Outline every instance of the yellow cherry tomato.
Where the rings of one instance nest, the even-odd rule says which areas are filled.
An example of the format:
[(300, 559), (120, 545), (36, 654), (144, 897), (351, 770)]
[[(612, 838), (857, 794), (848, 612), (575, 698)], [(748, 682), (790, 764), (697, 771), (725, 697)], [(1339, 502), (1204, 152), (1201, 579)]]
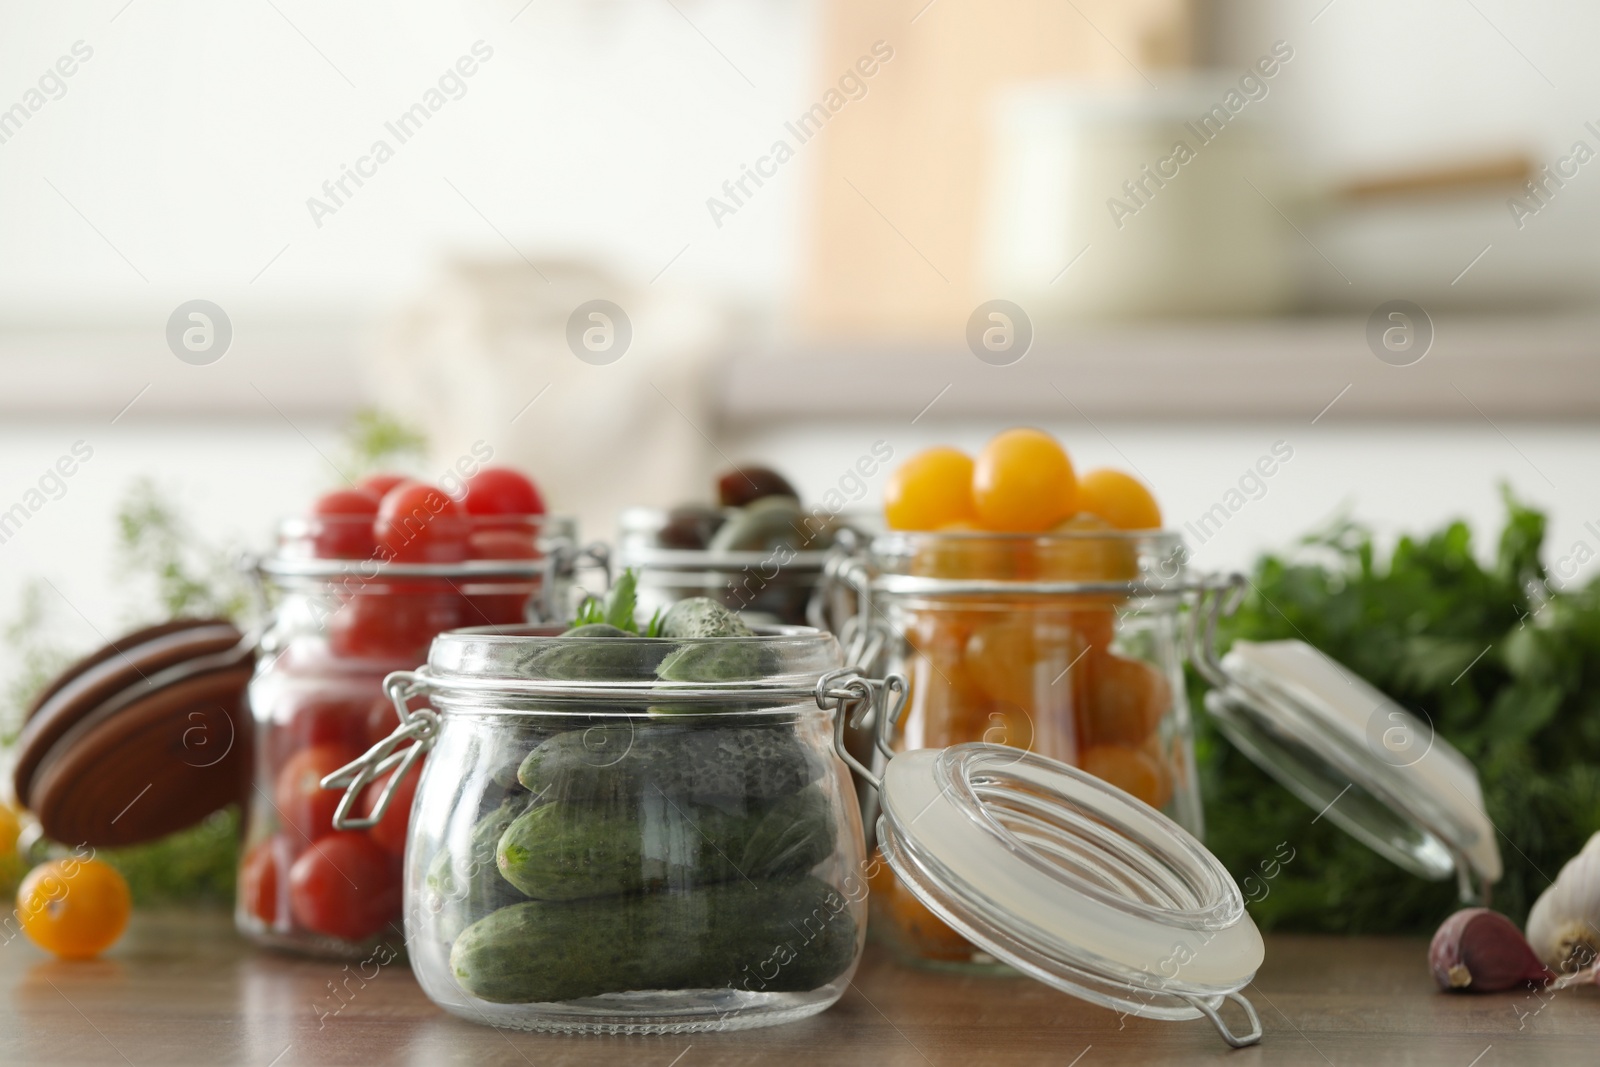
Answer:
[(980, 524), (996, 532), (1040, 532), (1048, 529), (1076, 511), (1076, 480), (1070, 459), (1052, 436), (1036, 429), (1016, 428), (997, 435), (985, 446), (974, 465), (972, 494)]
[(1082, 751), (1079, 763), (1081, 769), (1129, 793), (1155, 808), (1163, 808), (1171, 798), (1171, 789), (1166, 770), (1156, 758), (1142, 748), (1134, 749), (1116, 745), (1096, 745)]
[(1161, 673), (1147, 663), (1106, 652), (1090, 654), (1085, 663), (1088, 685), (1088, 707), (1079, 709), (1088, 739), (1095, 744), (1113, 744), (1136, 747), (1155, 734), (1172, 701), (1171, 686)]
[(68, 858), (47, 862), (33, 869), (24, 879), (17, 895), (17, 913), (26, 934), (39, 947), (67, 960), (94, 958), (117, 941), (126, 927), (132, 907), (128, 886), (120, 873), (101, 860)]
[(1069, 536), (1040, 538), (1026, 546), (1029, 556), (1028, 576), (1050, 581), (1125, 581), (1138, 576), (1137, 549), (1108, 521), (1096, 515), (1081, 512), (1053, 527), (1050, 532)]
[(971, 522), (961, 521), (940, 526), (936, 532), (940, 534), (967, 535), (924, 539), (918, 544), (912, 562), (912, 573), (922, 576), (965, 579), (985, 578), (1004, 579), (1016, 577), (1017, 553), (1009, 539), (996, 537)]
[(9, 853), (15, 849), (20, 833), (20, 821), (18, 813), (11, 805), (0, 802), (0, 854)]
[(1159, 529), (1162, 524), (1161, 511), (1149, 489), (1137, 479), (1120, 471), (1108, 469), (1098, 469), (1084, 474), (1077, 482), (1077, 509), (1100, 517), (1118, 529), (1127, 530)]
[(950, 447), (935, 447), (916, 454), (899, 466), (889, 478), (885, 491), (885, 515), (888, 526), (895, 530), (930, 531), (955, 523), (973, 521), (976, 517), (972, 496), (974, 462), (963, 451)]
[(24, 872), (24, 863), (16, 847), (20, 831), (20, 821), (17, 809), (0, 802), (0, 894), (8, 895), (15, 890)]

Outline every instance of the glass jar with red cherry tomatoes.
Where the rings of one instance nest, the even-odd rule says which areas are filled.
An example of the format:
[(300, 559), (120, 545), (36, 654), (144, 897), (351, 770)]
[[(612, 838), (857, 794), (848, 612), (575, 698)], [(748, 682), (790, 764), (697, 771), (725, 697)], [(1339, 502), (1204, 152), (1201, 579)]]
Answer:
[[(401, 871), (415, 775), (406, 779), (381, 822), (364, 831), (334, 831), (333, 818), (341, 793), (320, 788), (322, 779), (355, 759), (396, 726), (395, 710), (381, 688), (385, 675), (423, 662), (435, 634), (464, 627), (513, 625), (566, 617), (577, 550), (572, 520), (547, 516), (532, 484), (514, 472), (488, 467), (490, 493), (476, 492), (470, 479), (462, 503), (431, 486), (385, 475), (317, 499), (308, 515), (281, 524), (276, 551), (257, 565), (271, 620), (263, 632), (248, 701), (254, 721), (253, 776), (235, 916), (240, 931), (257, 943), (322, 955), (362, 959), (382, 939), (401, 945)], [(381, 779), (357, 803), (370, 810), (387, 779)]]
[[(894, 532), (878, 535), (867, 550), (831, 569), (853, 589), (859, 610), (841, 629), (851, 661), (865, 670), (902, 673), (911, 683), (900, 748), (938, 748), (983, 741), (1016, 747), (1081, 768), (1168, 815), (1198, 837), (1203, 829), (1181, 655), (1180, 608), (1188, 590), (1181, 537), (1159, 530), (1120, 530), (1088, 516), (1040, 533), (994, 533), (982, 531)], [(947, 926), (906, 889), (885, 865), (873, 884), (871, 932), (908, 962), (941, 966), (990, 968), (995, 962)]]

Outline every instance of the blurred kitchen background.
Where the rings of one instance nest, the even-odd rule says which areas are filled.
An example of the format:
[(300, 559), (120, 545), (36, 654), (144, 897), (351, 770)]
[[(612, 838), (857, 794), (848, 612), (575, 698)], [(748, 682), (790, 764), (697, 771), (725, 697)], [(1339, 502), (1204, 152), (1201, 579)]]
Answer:
[[(610, 537), (620, 507), (707, 497), (711, 474), (730, 459), (769, 462), (818, 498), (878, 439), (902, 457), (934, 441), (977, 447), (996, 428), (1027, 421), (1059, 433), (1081, 466), (1128, 466), (1151, 482), (1173, 527), (1199, 518), (1280, 440), (1294, 451), (1263, 492), (1192, 549), (1201, 567), (1238, 566), (1346, 510), (1391, 535), (1462, 515), (1487, 534), (1499, 528), (1501, 482), (1552, 514), (1549, 564), (1559, 582), (1591, 577), (1600, 548), (1600, 316), (1600, 106), (1600, 7), (1573, 0), (1530, 6), (1503, 0), (514, 0), (208, 3), (111, 0), (52, 5), (4, 0), (0, 23), (0, 510), (25, 505), (0, 547), (0, 620), (15, 626), (0, 656), (2, 677), (40, 636), (87, 649), (149, 607), (118, 571), (116, 514), (144, 478), (181, 517), (181, 533), (209, 546), (265, 547), (274, 522), (337, 480), (344, 430), (357, 410), (379, 408), (427, 434), (417, 472), (436, 475), (480, 440), (539, 479), (555, 510), (580, 515), (587, 536)], [(232, 332), (220, 360), (186, 363), (168, 343), (169, 317), (194, 299), (220, 307)], [(612, 362), (579, 359), (567, 338), (574, 310), (601, 298), (623, 309), (631, 336)], [(983, 350), (989, 300), (1007, 300), (1026, 355)], [(93, 451), (60, 486), (40, 479), (80, 441)]]

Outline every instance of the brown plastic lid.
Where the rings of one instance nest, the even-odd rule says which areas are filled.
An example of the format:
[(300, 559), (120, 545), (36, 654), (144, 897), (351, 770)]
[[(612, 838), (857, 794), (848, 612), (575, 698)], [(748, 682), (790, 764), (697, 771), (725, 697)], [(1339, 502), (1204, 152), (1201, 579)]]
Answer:
[(220, 619), (184, 619), (136, 630), (69, 666), (42, 691), (30, 708), (19, 739), (14, 784), (17, 800), (34, 813), (48, 837), (65, 844), (113, 847), (146, 842), (190, 826), (245, 795), (250, 733), (244, 695), (254, 664), (254, 644), (231, 623)]

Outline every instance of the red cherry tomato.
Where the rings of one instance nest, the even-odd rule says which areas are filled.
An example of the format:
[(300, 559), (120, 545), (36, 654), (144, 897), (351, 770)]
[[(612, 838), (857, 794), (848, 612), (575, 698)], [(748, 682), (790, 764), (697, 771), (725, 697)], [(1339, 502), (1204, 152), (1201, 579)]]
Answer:
[(366, 476), (356, 483), (358, 488), (368, 491), (381, 500), (391, 489), (398, 485), (411, 480), (408, 476), (392, 472), (377, 472)]
[(463, 597), (446, 586), (443, 592), (415, 592), (359, 593), (343, 604), (327, 622), (329, 646), (336, 656), (347, 659), (373, 659), (387, 662), (404, 661), (413, 664), (424, 658), (433, 637), (444, 631), (473, 623), (464, 611)]
[(300, 696), (292, 712), (287, 731), (279, 731), (279, 735), (297, 751), (312, 746), (332, 744), (348, 747), (368, 745), (367, 713), (371, 700), (369, 694), (341, 696), (312, 692)]
[(387, 695), (376, 699), (369, 705), (365, 718), (367, 744), (368, 748), (387, 738), (400, 724), (394, 705)]
[(531, 595), (527, 593), (509, 593), (505, 594), (475, 594), (464, 597), (464, 626), (515, 626), (528, 622), (527, 605)]
[(376, 547), (372, 532), (372, 522), (378, 510), (380, 501), (378, 496), (363, 488), (332, 490), (318, 497), (311, 509), (313, 551), (318, 558), (366, 559), (371, 557)]
[(545, 506), (539, 491), (532, 481), (517, 471), (504, 467), (485, 467), (467, 480), (464, 503), (467, 513), (473, 515), (539, 515), (545, 513)]
[[(398, 785), (391, 803), (381, 820), (367, 831), (369, 836), (383, 848), (396, 857), (403, 857), (413, 800), (420, 779), (424, 757)], [(375, 809), (378, 798), (392, 776), (398, 770), (369, 784), (359, 799), (359, 810), (363, 817), (370, 816)]]
[(352, 941), (362, 941), (374, 935), (400, 914), (401, 886), (399, 863), (363, 833), (346, 831), (329, 834), (316, 841), (297, 859), (289, 871), (289, 895), (292, 914), (300, 925), (315, 932)]
[(409, 563), (459, 562), (467, 557), (467, 524), (458, 505), (439, 488), (416, 482), (405, 482), (391, 489), (381, 501), (372, 530), (381, 557), (394, 562)]
[(240, 904), (245, 913), (270, 925), (279, 923), (280, 890), (286, 883), (282, 874), (291, 865), (294, 855), (294, 843), (287, 835), (280, 833), (260, 841), (247, 852), (242, 860), (238, 876), (238, 888)]
[(297, 831), (302, 838), (309, 841), (317, 839), (332, 830), (332, 819), (342, 794), (337, 790), (323, 790), (320, 784), (322, 778), (357, 758), (363, 750), (356, 747), (339, 744), (324, 744), (303, 749), (289, 758), (280, 769), (275, 783), (274, 802), (286, 829)]
[[(469, 556), (474, 559), (515, 560), (541, 558), (533, 525), (512, 519), (510, 525), (476, 529), (469, 535)], [(470, 593), (465, 597), (464, 626), (497, 625), (517, 625), (525, 622), (529, 591), (501, 593)], [(495, 521), (478, 518), (474, 521)]]

